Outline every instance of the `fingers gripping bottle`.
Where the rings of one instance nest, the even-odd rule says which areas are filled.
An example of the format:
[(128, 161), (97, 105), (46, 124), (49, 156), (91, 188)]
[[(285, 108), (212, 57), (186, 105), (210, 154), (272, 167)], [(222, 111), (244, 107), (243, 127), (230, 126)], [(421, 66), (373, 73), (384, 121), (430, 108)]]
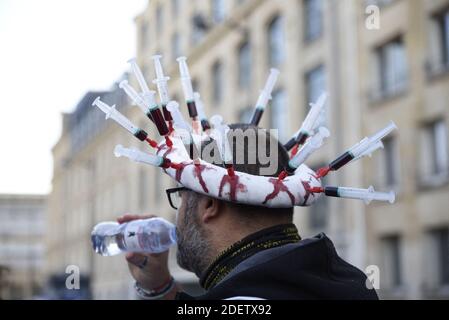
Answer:
[(91, 234), (91, 238), (94, 251), (99, 254), (105, 256), (111, 256), (126, 252), (159, 253), (166, 251), (176, 243), (176, 226), (162, 218), (157, 217), (148, 219), (131, 221), (120, 225), (116, 222), (103, 222), (96, 225)]

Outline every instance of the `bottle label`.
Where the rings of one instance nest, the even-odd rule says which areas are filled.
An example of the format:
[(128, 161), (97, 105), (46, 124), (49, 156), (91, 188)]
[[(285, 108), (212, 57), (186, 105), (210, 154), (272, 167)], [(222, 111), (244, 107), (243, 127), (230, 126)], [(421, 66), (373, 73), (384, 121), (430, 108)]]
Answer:
[(131, 221), (126, 227), (124, 231), (124, 240), (126, 247), (127, 251), (131, 251), (135, 252), (142, 251), (143, 247), (139, 241), (140, 235), (142, 232), (140, 224), (138, 221)]

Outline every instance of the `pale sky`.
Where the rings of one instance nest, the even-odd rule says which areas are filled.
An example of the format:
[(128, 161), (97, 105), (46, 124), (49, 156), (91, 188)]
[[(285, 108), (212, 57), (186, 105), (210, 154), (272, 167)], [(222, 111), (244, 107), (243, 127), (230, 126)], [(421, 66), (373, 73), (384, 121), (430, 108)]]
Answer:
[(59, 138), (61, 130), (61, 112), (71, 112), (86, 91), (108, 89), (127, 68), (127, 60), (136, 55), (136, 31), (133, 18), (145, 8), (148, 0), (38, 0), (0, 0), (0, 193), (48, 193), (51, 189), (52, 163), (51, 149)]

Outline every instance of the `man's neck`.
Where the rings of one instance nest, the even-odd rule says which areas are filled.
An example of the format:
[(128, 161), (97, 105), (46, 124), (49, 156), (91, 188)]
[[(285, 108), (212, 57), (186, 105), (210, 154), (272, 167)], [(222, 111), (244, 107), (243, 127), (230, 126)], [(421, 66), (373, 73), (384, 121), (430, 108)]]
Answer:
[[(215, 259), (212, 261), (207, 269), (200, 278), (201, 285), (206, 289), (213, 287), (220, 281), (235, 267), (240, 263), (251, 256), (265, 249), (271, 248), (291, 243), (298, 242), (300, 238), (298, 231), (295, 225), (291, 224), (283, 224), (260, 229), (256, 231), (241, 237), (234, 241), (229, 236), (228, 241), (222, 239), (222, 246), (215, 246), (217, 254)], [(228, 232), (235, 234), (235, 232)], [(224, 244), (229, 243), (228, 246)]]

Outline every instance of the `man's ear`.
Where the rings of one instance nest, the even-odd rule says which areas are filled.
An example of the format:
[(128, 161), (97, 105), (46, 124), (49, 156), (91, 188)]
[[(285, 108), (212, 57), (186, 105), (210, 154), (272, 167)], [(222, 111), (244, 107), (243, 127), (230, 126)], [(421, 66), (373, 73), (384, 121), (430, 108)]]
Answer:
[(204, 195), (200, 201), (199, 200), (198, 207), (201, 221), (204, 223), (207, 223), (216, 218), (220, 215), (221, 211), (222, 211), (223, 205), (222, 201), (219, 200), (211, 197), (205, 196)]

